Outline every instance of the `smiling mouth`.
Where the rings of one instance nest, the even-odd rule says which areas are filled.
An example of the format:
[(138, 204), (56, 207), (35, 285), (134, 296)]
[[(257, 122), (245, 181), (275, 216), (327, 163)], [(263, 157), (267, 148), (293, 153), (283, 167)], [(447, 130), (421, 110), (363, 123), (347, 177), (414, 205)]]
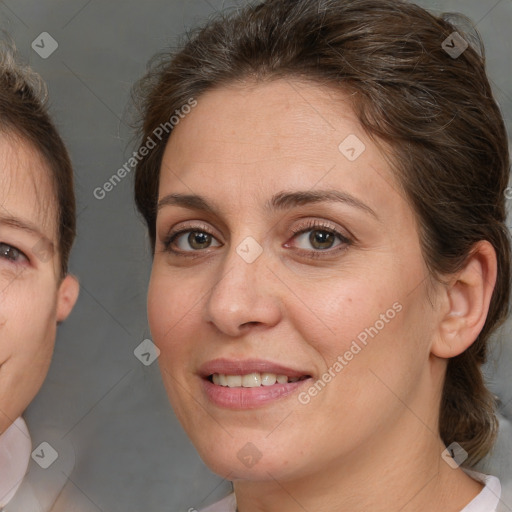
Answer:
[(309, 375), (306, 375), (298, 377), (288, 377), (287, 375), (262, 372), (253, 372), (248, 374), (238, 375), (234, 375), (215, 373), (208, 376), (207, 380), (216, 385), (231, 388), (245, 388), (266, 387), (281, 384), (293, 383), (311, 378)]

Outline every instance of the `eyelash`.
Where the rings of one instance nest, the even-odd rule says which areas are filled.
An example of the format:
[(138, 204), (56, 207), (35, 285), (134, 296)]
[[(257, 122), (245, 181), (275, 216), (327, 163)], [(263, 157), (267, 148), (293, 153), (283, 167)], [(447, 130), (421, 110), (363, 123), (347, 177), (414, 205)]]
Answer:
[[(336, 229), (332, 226), (318, 221), (308, 221), (307, 223), (291, 230), (292, 239), (296, 237), (300, 234), (315, 230), (329, 233), (340, 239), (342, 248), (319, 250), (315, 250), (297, 249), (298, 252), (304, 256), (307, 252), (307, 257), (316, 258), (320, 258), (337, 254), (344, 252), (354, 241), (343, 235)], [(215, 235), (205, 226), (195, 225), (168, 235), (168, 236), (163, 242), (165, 250), (166, 251), (179, 256), (196, 258), (201, 256), (201, 250), (183, 251), (172, 249), (171, 246), (178, 237), (187, 233), (194, 232), (206, 233), (213, 237)]]
[[(28, 261), (28, 258), (22, 251), (11, 245), (0, 241), (0, 259), (4, 259), (13, 264), (20, 264), (24, 262), (22, 260)], [(15, 252), (17, 258), (13, 259), (5, 255), (6, 252)]]

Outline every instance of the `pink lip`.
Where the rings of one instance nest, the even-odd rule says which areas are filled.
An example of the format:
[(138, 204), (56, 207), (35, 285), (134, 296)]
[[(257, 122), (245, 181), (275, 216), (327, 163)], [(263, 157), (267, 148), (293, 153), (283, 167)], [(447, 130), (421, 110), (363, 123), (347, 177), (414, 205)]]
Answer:
[(254, 372), (271, 373), (292, 377), (302, 377), (310, 373), (297, 370), (264, 360), (239, 360), (217, 359), (208, 362), (200, 367), (199, 373), (202, 378), (202, 388), (209, 400), (218, 406), (230, 409), (250, 409), (260, 407), (285, 397), (289, 395), (304, 385), (309, 385), (311, 378), (299, 381), (282, 384), (277, 383), (271, 386), (263, 386), (251, 388), (236, 387), (232, 388), (213, 384), (208, 378), (211, 374), (218, 373), (232, 375), (241, 375)]
[(274, 373), (278, 375), (285, 375), (289, 377), (299, 377), (311, 374), (307, 371), (297, 370), (272, 362), (259, 359), (255, 359), (237, 360), (220, 358), (207, 362), (200, 367), (198, 372), (201, 377), (206, 378), (215, 373), (231, 375), (242, 375), (254, 372), (269, 373)]

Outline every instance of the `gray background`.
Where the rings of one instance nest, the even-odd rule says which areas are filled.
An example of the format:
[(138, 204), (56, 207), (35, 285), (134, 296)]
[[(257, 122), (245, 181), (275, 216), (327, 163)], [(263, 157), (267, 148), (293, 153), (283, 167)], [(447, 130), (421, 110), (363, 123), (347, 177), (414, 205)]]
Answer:
[[(133, 350), (150, 335), (146, 320), (146, 290), (151, 260), (144, 228), (135, 211), (132, 199), (132, 175), (126, 178), (101, 201), (93, 197), (93, 189), (100, 186), (126, 162), (134, 148), (130, 146), (131, 129), (126, 125), (130, 86), (143, 72), (148, 58), (167, 45), (175, 43), (174, 38), (218, 10), (236, 4), (216, 0), (159, 0), (150, 2), (111, 0), (12, 0), (0, 2), (0, 26), (12, 34), (22, 56), (44, 77), (50, 87), (51, 111), (69, 149), (75, 167), (78, 205), (78, 236), (69, 269), (81, 279), (81, 296), (68, 321), (59, 328), (55, 356), (45, 385), (25, 414), (35, 446), (47, 440), (61, 453), (61, 464), (45, 475), (38, 466), (30, 469), (39, 478), (58, 479), (57, 472), (75, 466), (54, 508), (58, 512), (176, 511), (202, 507), (224, 496), (232, 486), (206, 469), (169, 408), (156, 363), (147, 368), (134, 357)], [(512, 116), (511, 57), (512, 0), (422, 0), (419, 4), (435, 11), (458, 11), (471, 16), (485, 40), (489, 72), (510, 133)], [(489, 381), (502, 400), (501, 412), (512, 419), (512, 403), (510, 330), (507, 324), (498, 340), (496, 360), (488, 366)], [(58, 50), (45, 60), (30, 48), (33, 40), (45, 30), (58, 42)], [(486, 464), (504, 480), (511, 476), (510, 459), (501, 450)], [(503, 421), (500, 446), (505, 447), (512, 439), (510, 424)]]

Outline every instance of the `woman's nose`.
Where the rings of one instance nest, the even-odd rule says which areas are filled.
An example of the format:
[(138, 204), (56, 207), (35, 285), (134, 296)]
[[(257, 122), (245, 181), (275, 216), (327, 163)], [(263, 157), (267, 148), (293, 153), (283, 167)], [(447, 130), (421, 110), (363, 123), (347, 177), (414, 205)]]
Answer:
[(235, 337), (241, 335), (249, 324), (271, 327), (275, 325), (280, 321), (282, 303), (279, 297), (280, 281), (268, 266), (269, 259), (258, 243), (252, 237), (248, 237), (237, 246), (230, 247), (222, 265), (221, 275), (217, 276), (207, 296), (204, 308), (204, 320), (213, 324), (226, 335)]

